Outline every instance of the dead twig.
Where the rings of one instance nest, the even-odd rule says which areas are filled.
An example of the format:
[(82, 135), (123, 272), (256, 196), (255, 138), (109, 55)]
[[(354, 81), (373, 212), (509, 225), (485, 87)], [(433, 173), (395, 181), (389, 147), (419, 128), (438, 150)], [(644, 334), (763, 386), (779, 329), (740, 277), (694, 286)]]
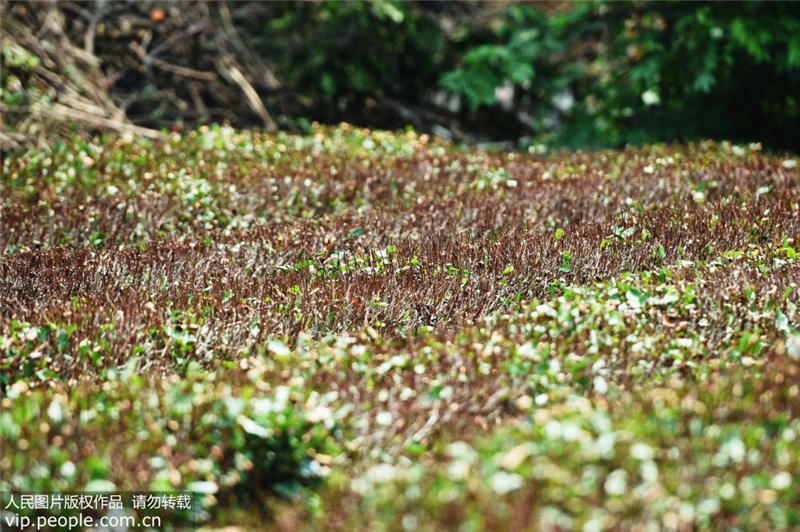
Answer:
[(190, 68), (172, 64), (147, 54), (147, 53), (136, 41), (129, 44), (130, 49), (139, 57), (146, 66), (151, 65), (162, 70), (187, 78), (213, 82), (217, 80), (217, 75), (212, 72), (202, 71)]
[(94, 55), (94, 42), (98, 23), (100, 22), (107, 12), (107, 0), (99, 0), (97, 9), (96, 9), (89, 22), (86, 33), (84, 37), (84, 48), (87, 53)]
[(189, 90), (191, 97), (199, 116), (204, 120), (202, 121), (207, 121), (209, 117), (208, 109), (203, 101), (198, 87), (196, 83), (190, 83), (189, 86)]
[[(68, 107), (57, 102), (50, 107), (46, 107), (30, 110), (34, 114), (39, 114), (59, 120), (73, 120), (85, 123), (91, 126), (109, 129), (116, 131), (123, 134), (133, 134), (156, 140), (164, 140), (166, 137), (161, 132), (151, 129), (100, 116), (84, 111)], [(4, 107), (0, 105), (0, 110)]]
[(222, 75), (239, 86), (247, 99), (248, 103), (253, 111), (261, 118), (264, 123), (265, 127), (268, 131), (273, 131), (277, 129), (276, 124), (267, 110), (257, 92), (252, 85), (241, 72), (235, 63), (233, 59), (228, 56), (225, 56), (217, 62), (217, 67)]

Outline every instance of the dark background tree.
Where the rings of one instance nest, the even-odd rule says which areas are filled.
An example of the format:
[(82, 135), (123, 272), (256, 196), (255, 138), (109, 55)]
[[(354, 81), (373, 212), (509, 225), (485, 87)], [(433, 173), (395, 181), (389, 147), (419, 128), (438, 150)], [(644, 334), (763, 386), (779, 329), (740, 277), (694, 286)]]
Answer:
[(445, 2), (373, 2), (3, 2), (2, 140), (5, 147), (87, 131), (112, 130), (158, 136), (158, 131), (226, 121), (236, 126), (305, 130), (311, 121), (352, 123), (381, 128), (413, 127), (468, 142), (493, 140), (535, 142), (574, 147), (616, 146), (630, 143), (711, 138), (764, 142), (770, 148), (796, 149), (800, 135), (800, 7), (797, 3), (610, 2), (572, 3)]

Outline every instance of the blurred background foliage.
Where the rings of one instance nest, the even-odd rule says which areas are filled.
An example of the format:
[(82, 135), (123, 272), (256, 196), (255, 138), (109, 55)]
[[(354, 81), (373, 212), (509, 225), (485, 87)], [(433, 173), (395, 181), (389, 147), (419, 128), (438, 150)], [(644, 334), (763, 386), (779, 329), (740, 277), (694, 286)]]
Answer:
[[(155, 131), (223, 120), (235, 126), (305, 130), (313, 122), (348, 122), (371, 127), (396, 129), (409, 126), (464, 142), (505, 141), (575, 147), (594, 147), (703, 138), (758, 141), (777, 149), (797, 149), (800, 128), (800, 4), (773, 2), (405, 2), (378, 0), (370, 2), (91, 2), (31, 3), (3, 1), (2, 130), (5, 144), (58, 130), (77, 121), (80, 128), (130, 130), (126, 123)], [(102, 110), (100, 121), (81, 115), (91, 107), (64, 98), (72, 82), (76, 94)], [(72, 49), (73, 58), (52, 57), (59, 54)]]

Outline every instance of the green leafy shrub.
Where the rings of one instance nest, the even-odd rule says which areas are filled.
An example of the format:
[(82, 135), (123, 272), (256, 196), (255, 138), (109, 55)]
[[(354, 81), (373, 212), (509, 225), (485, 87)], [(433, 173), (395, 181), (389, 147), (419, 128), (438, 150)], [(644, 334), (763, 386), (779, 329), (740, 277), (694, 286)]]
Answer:
[(465, 96), (473, 110), (481, 105), (498, 107), (495, 88), (511, 83), (516, 90), (514, 105), (534, 134), (563, 145), (608, 145), (680, 138), (724, 137), (742, 140), (761, 140), (789, 147), (798, 139), (800, 118), (800, 19), (795, 5), (751, 2), (730, 4), (596, 2), (577, 4), (564, 12), (548, 15), (531, 5), (513, 4), (497, 22), (491, 44), (476, 42), (463, 54), (459, 68), (442, 75), (441, 86)]
[[(3, 463), (2, 490), (78, 490), (101, 486), (105, 491), (147, 485), (155, 491), (188, 490), (219, 496), (270, 493), (291, 497), (327, 476), (331, 458), (340, 453), (338, 420), (323, 402), (305, 403), (304, 391), (282, 386), (265, 391), (257, 386), (265, 367), (254, 358), (249, 372), (240, 372), (235, 393), (229, 381), (217, 383), (214, 373), (202, 372), (190, 366), (185, 377), (157, 382), (136, 376), (136, 358), (120, 373), (111, 372), (103, 385), (85, 383), (69, 388), (63, 382), (48, 390), (30, 389), (22, 379), (10, 387), (0, 415), (0, 441), (6, 449), (10, 444), (22, 452), (11, 453)], [(126, 441), (124, 467), (113, 457), (120, 441)], [(77, 447), (73, 434), (93, 444)], [(30, 419), (40, 420), (32, 426)]]

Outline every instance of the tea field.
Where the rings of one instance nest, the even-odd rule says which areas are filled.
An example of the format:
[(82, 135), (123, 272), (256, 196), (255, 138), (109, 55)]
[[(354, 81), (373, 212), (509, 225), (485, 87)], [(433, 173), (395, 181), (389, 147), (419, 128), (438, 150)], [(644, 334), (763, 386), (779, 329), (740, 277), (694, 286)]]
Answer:
[(418, 133), (369, 131), (342, 124), (298, 136), (205, 127), (160, 142), (103, 137), (3, 157), (0, 185), (0, 491), (189, 490), (199, 493), (203, 528), (381, 530), (800, 530), (800, 172), (797, 155), (764, 152), (758, 144), (702, 143), (588, 152), (506, 151), (457, 147)]

